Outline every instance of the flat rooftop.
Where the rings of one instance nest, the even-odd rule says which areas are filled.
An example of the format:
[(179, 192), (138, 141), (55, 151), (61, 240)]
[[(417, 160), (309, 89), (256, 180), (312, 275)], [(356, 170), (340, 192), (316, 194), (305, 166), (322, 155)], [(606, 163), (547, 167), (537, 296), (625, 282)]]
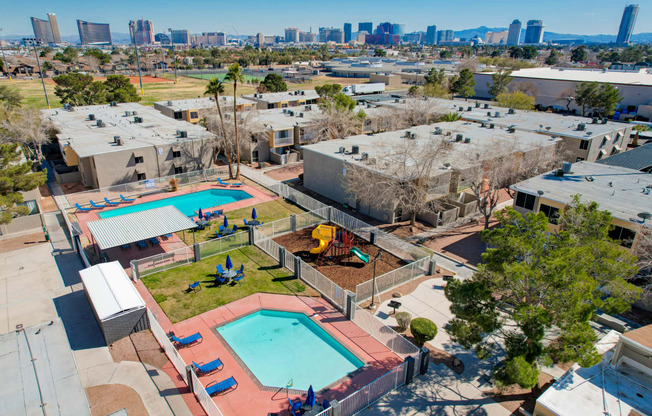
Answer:
[[(462, 101), (439, 99), (426, 99), (433, 108), (442, 113), (457, 112), (463, 119), (478, 122), (492, 123), (499, 126), (507, 127), (512, 126), (519, 130), (583, 139), (587, 139), (612, 133), (616, 130), (626, 128), (627, 124), (609, 121), (605, 124), (592, 124), (592, 118), (535, 111), (515, 110), (515, 114), (509, 114), (509, 108), (500, 107), (492, 103), (477, 101), (481, 106), (476, 107), (476, 101)], [(385, 101), (378, 104), (380, 106), (399, 108), (405, 108), (412, 105), (409, 99), (394, 99), (394, 101)], [(578, 130), (578, 124), (585, 124), (585, 131)], [(487, 103), (489, 108), (484, 108)], [(497, 111), (499, 115), (495, 116)]]
[(511, 77), (518, 78), (543, 79), (564, 81), (587, 82), (594, 82), (616, 84), (646, 86), (652, 86), (652, 74), (648, 69), (634, 70), (613, 70), (591, 69), (557, 68), (545, 68), (528, 68), (515, 71), (511, 73)]
[(294, 101), (299, 99), (306, 100), (314, 100), (319, 98), (319, 96), (315, 90), (296, 90), (292, 91), (269, 93), (259, 93), (247, 95), (243, 95), (243, 98), (248, 100), (261, 101), (269, 103), (275, 103), (287, 101)]
[[(256, 110), (252, 110), (251, 116), (253, 120), (269, 129), (275, 130), (280, 130), (289, 129), (296, 125), (303, 127), (309, 126), (322, 116), (322, 111), (318, 104), (312, 104), (312, 105), (293, 107), (282, 109)], [(354, 115), (363, 110), (370, 119), (381, 113), (381, 109), (376, 107), (369, 108), (365, 105), (358, 105), (353, 110)]]
[[(406, 136), (408, 131), (417, 137), (411, 140), (429, 143), (441, 139), (452, 142), (452, 150), (447, 154), (442, 156), (442, 160), (437, 162), (441, 164), (441, 169), (445, 169), (443, 163), (450, 163), (450, 167), (460, 169), (470, 166), (468, 156), (478, 153), (496, 157), (496, 153), (488, 153), (487, 149), (498, 150), (497, 145), (504, 144), (512, 151), (526, 151), (538, 148), (551, 146), (560, 140), (539, 134), (524, 132), (509, 133), (506, 129), (497, 128), (493, 129), (484, 128), (476, 123), (457, 121), (418, 126), (407, 129), (368, 135), (358, 135), (339, 140), (324, 141), (303, 147), (305, 149), (322, 154), (351, 163), (363, 163), (368, 167), (378, 171), (381, 164), (379, 159), (374, 165), (361, 161), (361, 153), (367, 153), (372, 158), (384, 157), (383, 146), (408, 140)], [(470, 139), (468, 143), (455, 141), (458, 134)], [(353, 145), (359, 146), (359, 154), (350, 154)], [(346, 153), (340, 153), (340, 147), (345, 147)], [(435, 134), (437, 129), (441, 129), (441, 134)]]
[[(80, 157), (88, 157), (98, 154), (163, 145), (168, 145), (199, 140), (211, 139), (215, 136), (207, 131), (203, 127), (179, 120), (175, 120), (162, 114), (153, 108), (134, 103), (120, 103), (116, 106), (103, 105), (74, 107), (72, 111), (61, 109), (41, 110), (42, 118), (46, 120), (50, 120), (59, 132), (57, 136), (61, 145), (69, 144)], [(124, 144), (119, 145), (113, 141), (115, 136), (119, 136)], [(181, 138), (177, 131), (186, 131), (188, 137)], [(106, 127), (97, 127), (97, 120), (102, 120)], [(135, 122), (135, 117), (143, 118), (141, 123)], [(92, 114), (95, 120), (88, 118)], [(128, 117), (125, 112), (131, 113)]]
[[(583, 200), (599, 203), (600, 209), (609, 211), (614, 217), (625, 221), (640, 222), (641, 218), (637, 215), (642, 212), (652, 212), (652, 192), (648, 195), (642, 191), (652, 186), (652, 174), (622, 167), (583, 161), (572, 164), (571, 173), (560, 177), (549, 172), (526, 180), (511, 186), (512, 189), (535, 195), (541, 190), (544, 198), (566, 204), (572, 202), (572, 195), (581, 194)], [(647, 225), (652, 227), (652, 221), (648, 220)]]
[[(164, 107), (176, 111), (181, 111), (205, 109), (215, 107), (215, 102), (213, 97), (203, 97), (205, 98), (200, 98), (180, 100), (160, 101), (154, 103), (154, 105)], [(224, 95), (219, 97), (220, 107), (233, 105), (233, 96)], [(241, 97), (237, 97), (236, 101), (236, 105), (245, 105), (249, 104), (253, 105), (256, 103)]]

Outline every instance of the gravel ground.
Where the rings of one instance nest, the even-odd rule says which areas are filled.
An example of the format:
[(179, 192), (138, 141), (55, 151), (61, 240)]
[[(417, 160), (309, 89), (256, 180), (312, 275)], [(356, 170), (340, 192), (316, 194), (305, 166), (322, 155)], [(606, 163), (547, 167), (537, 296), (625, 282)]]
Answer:
[(86, 390), (92, 416), (105, 416), (125, 408), (129, 416), (148, 416), (148, 413), (140, 397), (136, 391), (129, 387), (121, 384), (109, 384), (97, 386), (87, 388)]

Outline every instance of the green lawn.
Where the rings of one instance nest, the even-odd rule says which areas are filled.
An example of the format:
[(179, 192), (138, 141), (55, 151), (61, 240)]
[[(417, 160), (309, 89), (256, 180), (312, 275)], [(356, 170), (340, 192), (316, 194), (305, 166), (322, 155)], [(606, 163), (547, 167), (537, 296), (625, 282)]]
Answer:
[[(318, 296), (318, 293), (298, 280), (286, 269), (279, 267), (276, 261), (254, 246), (247, 246), (240, 249), (208, 258), (201, 261), (144, 277), (142, 281), (169, 318), (174, 323), (190, 318), (255, 293), (268, 293), (292, 295)], [(243, 285), (225, 285), (218, 287), (214, 283), (215, 268), (217, 264), (225, 264), (227, 253), (231, 258), (235, 269), (244, 263), (245, 277)], [(196, 292), (187, 292), (189, 284), (200, 280), (202, 289)]]
[[(289, 217), (292, 214), (300, 214), (306, 211), (281, 199), (275, 200), (255, 205), (258, 220), (265, 223)], [(226, 212), (226, 216), (230, 227), (237, 225), (239, 229), (244, 229), (244, 219), (251, 220), (251, 214), (253, 206), (248, 207)], [(223, 217), (212, 221), (210, 226), (203, 230), (199, 230), (194, 234), (195, 242), (200, 242), (209, 240), (215, 237), (215, 231), (219, 229), (219, 225), (223, 225)], [(177, 236), (181, 239), (188, 245), (193, 245), (193, 234), (187, 231), (184, 238), (184, 233), (177, 233)]]
[[(184, 76), (192, 78), (200, 79), (205, 80), (210, 80), (214, 78), (218, 78), (223, 81), (224, 81), (226, 74), (224, 73), (214, 73), (212, 74), (184, 74)], [(246, 82), (253, 82), (257, 83), (263, 80), (263, 78), (255, 76), (248, 75), (244, 75)]]

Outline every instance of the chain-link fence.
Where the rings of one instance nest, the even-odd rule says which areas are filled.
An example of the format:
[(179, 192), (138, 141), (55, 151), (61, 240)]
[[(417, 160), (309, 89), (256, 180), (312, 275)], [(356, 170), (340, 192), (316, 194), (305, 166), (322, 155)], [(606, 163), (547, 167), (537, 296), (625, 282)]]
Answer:
[[(428, 271), (429, 258), (423, 258), (375, 278), (375, 294), (377, 295), (425, 274)], [(358, 303), (371, 298), (373, 291), (374, 279), (361, 283), (356, 286), (356, 301)]]

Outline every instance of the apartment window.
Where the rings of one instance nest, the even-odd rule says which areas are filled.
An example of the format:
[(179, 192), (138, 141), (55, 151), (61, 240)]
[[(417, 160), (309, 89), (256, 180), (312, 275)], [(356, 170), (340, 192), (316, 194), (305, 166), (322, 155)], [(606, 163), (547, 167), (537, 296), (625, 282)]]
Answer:
[(174, 119), (178, 120), (183, 118), (183, 113), (179, 111), (175, 111), (177, 112), (174, 112)]
[(28, 208), (29, 212), (27, 215), (31, 215), (36, 214), (39, 212), (38, 207), (36, 200), (28, 200), (30, 201), (25, 201), (16, 205), (21, 206), (23, 206)]
[(609, 237), (615, 240), (620, 241), (620, 245), (627, 248), (631, 248), (636, 235), (635, 231), (619, 226), (615, 226), (609, 233)]
[(618, 132), (615, 137), (614, 143), (618, 143), (618, 141), (622, 139), (624, 137), (623, 133), (619, 132)]
[(576, 162), (584, 161), (585, 159), (586, 158), (578, 157), (576, 158)]
[(183, 167), (180, 166), (178, 167), (175, 166), (174, 169), (174, 174), (182, 174), (183, 172)]
[(267, 107), (268, 109), (272, 109), (276, 107), (275, 106), (273, 103), (268, 103)]
[(252, 153), (252, 162), (259, 162), (259, 152), (258, 150), (254, 150)]
[(602, 147), (607, 144), (608, 140), (605, 136), (602, 140), (600, 147)]
[(281, 108), (286, 108), (288, 107), (288, 103), (282, 103), (281, 106)]
[(173, 151), (172, 154), (173, 152), (173, 157), (176, 158), (177, 158), (181, 157), (181, 151)]
[(135, 164), (140, 164), (144, 163), (144, 157), (142, 156), (135, 156)]
[(589, 146), (589, 141), (587, 140), (581, 140), (579, 146), (580, 150), (587, 150)]
[(401, 222), (403, 215), (403, 211), (401, 207), (397, 207), (394, 213), (393, 223)]
[(191, 119), (195, 119), (199, 118), (198, 113), (198, 112), (194, 111), (196, 112), (190, 112), (190, 117)]
[(146, 178), (146, 174), (144, 173), (137, 173), (137, 179), (138, 181), (145, 180)]
[(539, 211), (544, 213), (548, 219), (548, 222), (552, 224), (558, 224), (559, 216), (559, 209), (545, 204), (541, 204), (539, 210)]
[(531, 211), (534, 209), (534, 206), (536, 198), (534, 195), (527, 194), (522, 192), (518, 192), (516, 198), (515, 205), (521, 208)]

